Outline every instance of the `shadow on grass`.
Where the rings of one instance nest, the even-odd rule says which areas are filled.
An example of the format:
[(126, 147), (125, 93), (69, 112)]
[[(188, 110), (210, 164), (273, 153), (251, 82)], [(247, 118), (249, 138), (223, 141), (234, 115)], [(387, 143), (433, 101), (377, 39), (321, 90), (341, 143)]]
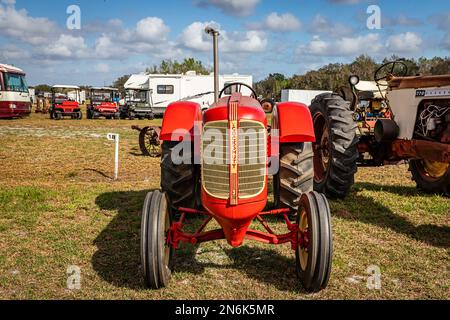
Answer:
[[(293, 251), (291, 257), (286, 257), (271, 249), (252, 248), (245, 245), (237, 248), (227, 248), (223, 250), (232, 263), (223, 265), (218, 263), (198, 261), (196, 254), (198, 246), (188, 245), (184, 245), (181, 249), (177, 251), (174, 257), (174, 272), (185, 272), (198, 275), (205, 272), (205, 268), (228, 269), (237, 270), (258, 281), (275, 287), (279, 290), (284, 291), (293, 291), (299, 293), (306, 293), (297, 278), (295, 264), (295, 256)], [(206, 248), (203, 253), (208, 251)]]
[(355, 190), (348, 196), (346, 200), (334, 202), (334, 206), (333, 215), (344, 219), (358, 221), (384, 228), (388, 228), (395, 232), (403, 234), (415, 240), (421, 241), (433, 246), (442, 248), (446, 248), (450, 247), (450, 226), (441, 226), (429, 224), (415, 225), (406, 218), (395, 214), (392, 210), (369, 197), (358, 195), (357, 191), (364, 189), (374, 191), (382, 191), (409, 197), (414, 196), (428, 196), (423, 194), (415, 188), (408, 187), (385, 186), (366, 183), (359, 183), (355, 186)]
[(85, 170), (83, 171), (92, 172), (102, 176), (103, 177), (108, 179), (113, 180), (114, 178), (108, 175), (102, 171), (96, 169), (88, 168), (87, 169), (83, 169)]
[(140, 224), (142, 207), (146, 194), (152, 190), (112, 192), (99, 195), (96, 199), (96, 204), (100, 209), (105, 210), (118, 211), (113, 219), (101, 233), (97, 237), (93, 242), (97, 247), (97, 252), (93, 255), (92, 262), (94, 270), (106, 281), (118, 287), (125, 287), (135, 289), (144, 289), (143, 286), (142, 276), (140, 272)]
[[(92, 259), (92, 265), (97, 274), (109, 283), (117, 287), (123, 287), (138, 290), (145, 290), (140, 267), (140, 224), (142, 207), (146, 194), (152, 190), (112, 192), (99, 195), (96, 199), (97, 206), (103, 210), (118, 211), (112, 220), (93, 242), (98, 247)], [(245, 246), (234, 249), (230, 247), (225, 249), (225, 253), (233, 263), (229, 265), (199, 262), (196, 258), (197, 246), (183, 244), (174, 254), (174, 272), (185, 272), (193, 274), (202, 274), (206, 268), (231, 269), (239, 270), (250, 277), (277, 287), (281, 290), (289, 290), (302, 291), (301, 287), (296, 279), (294, 255), (290, 258), (285, 257), (270, 249), (252, 248)], [(187, 231), (193, 230), (203, 221), (199, 219), (193, 219), (188, 221)], [(202, 246), (205, 251), (211, 250)]]

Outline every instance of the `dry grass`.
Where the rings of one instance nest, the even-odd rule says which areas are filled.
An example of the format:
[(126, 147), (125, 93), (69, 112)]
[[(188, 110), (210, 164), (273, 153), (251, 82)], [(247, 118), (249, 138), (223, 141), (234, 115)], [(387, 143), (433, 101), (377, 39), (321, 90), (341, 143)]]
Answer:
[[(223, 241), (203, 245), (199, 247), (183, 246), (176, 256), (174, 278), (169, 288), (158, 291), (144, 290), (139, 268), (139, 245), (140, 211), (146, 192), (159, 187), (159, 161), (141, 156), (137, 143), (137, 132), (131, 130), (131, 124), (148, 125), (149, 121), (49, 121), (44, 115), (34, 115), (27, 120), (0, 121), (0, 299), (80, 299), (366, 299), (449, 299), (450, 200), (436, 196), (423, 195), (415, 189), (405, 166), (380, 168), (360, 168), (357, 179), (358, 183), (347, 200), (332, 202), (335, 250), (332, 277), (328, 288), (315, 296), (306, 294), (296, 280), (294, 257), (289, 246), (269, 246), (247, 241), (242, 248), (232, 249)], [(109, 132), (121, 133), (121, 164), (119, 181), (112, 181), (113, 167), (113, 146), (104, 136)], [(82, 271), (82, 289), (76, 292), (66, 289), (66, 270), (69, 265), (78, 265)], [(382, 290), (370, 290), (366, 288), (367, 268), (370, 264), (380, 266), (382, 273)], [(284, 231), (282, 223), (273, 220), (274, 229)]]

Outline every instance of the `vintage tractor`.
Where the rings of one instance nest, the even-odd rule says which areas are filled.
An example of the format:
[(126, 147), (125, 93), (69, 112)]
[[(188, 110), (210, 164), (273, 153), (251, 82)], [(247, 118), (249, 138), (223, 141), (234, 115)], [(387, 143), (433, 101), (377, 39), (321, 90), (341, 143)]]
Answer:
[[(77, 86), (60, 85), (52, 86), (52, 98), (50, 110), (50, 118), (56, 120), (60, 120), (64, 117), (70, 117), (73, 119), (81, 120), (83, 115), (78, 101), (80, 100), (80, 88)], [(76, 96), (71, 98), (67, 91), (71, 90)]]
[[(244, 96), (238, 92), (222, 97), (225, 90), (236, 83), (225, 86), (212, 107), (202, 112), (200, 104), (184, 101), (170, 104), (165, 113), (159, 138), (162, 142), (161, 175), (161, 190), (148, 193), (144, 202), (141, 229), (141, 260), (145, 284), (150, 288), (157, 289), (168, 285), (173, 268), (172, 254), (183, 243), (196, 245), (209, 241), (224, 239), (233, 247), (241, 246), (245, 240), (253, 240), (273, 245), (289, 244), (294, 252), (298, 276), (305, 289), (314, 292), (326, 288), (330, 276), (332, 253), (332, 233), (329, 206), (325, 195), (312, 191), (313, 167), (313, 156), (311, 143), (315, 140), (312, 119), (307, 106), (297, 103), (281, 103), (275, 106), (273, 113), (272, 128), (268, 128), (266, 115), (252, 88), (241, 83), (253, 92), (252, 96)], [(277, 216), (285, 221), (288, 231), (284, 234), (276, 234), (265, 220), (264, 216)], [(204, 217), (204, 221), (194, 233), (185, 231), (185, 222), (188, 215)], [(276, 206), (267, 210), (269, 175), (274, 175), (274, 194)], [(250, 229), (253, 221), (260, 222), (266, 232)], [(213, 219), (221, 228), (208, 231), (207, 226)], [(294, 222), (289, 217), (296, 217)]]
[(356, 76), (350, 76), (351, 94), (324, 94), (317, 96), (310, 107), (313, 118), (316, 137), (314, 145), (314, 164), (315, 168), (314, 189), (333, 198), (342, 198), (347, 195), (353, 184), (358, 165), (371, 166), (382, 166), (386, 164), (395, 164), (401, 161), (409, 161), (409, 167), (418, 188), (428, 193), (450, 195), (450, 75), (405, 77), (408, 73), (407, 66), (403, 61), (399, 60), (382, 65), (375, 73), (375, 82), (362, 81)]
[(120, 107), (120, 115), (121, 119), (127, 119), (133, 120), (137, 118), (141, 120), (144, 119), (152, 120), (155, 116), (154, 115), (152, 106), (153, 104), (151, 90), (144, 90), (136, 88), (126, 88), (125, 104)]
[(90, 103), (87, 107), (87, 119), (97, 119), (101, 117), (105, 117), (107, 119), (119, 119), (120, 117), (119, 109), (118, 105), (115, 101), (118, 95), (118, 89), (114, 88), (104, 87), (93, 87), (90, 91)]

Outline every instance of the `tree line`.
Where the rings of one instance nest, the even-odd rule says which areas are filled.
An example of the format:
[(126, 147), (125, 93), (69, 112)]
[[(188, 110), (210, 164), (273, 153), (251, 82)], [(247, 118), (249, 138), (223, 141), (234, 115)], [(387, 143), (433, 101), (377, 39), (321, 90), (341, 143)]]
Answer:
[[(344, 88), (349, 86), (348, 79), (350, 75), (358, 75), (361, 80), (373, 80), (375, 71), (382, 65), (387, 62), (401, 59), (398, 55), (383, 59), (379, 64), (372, 58), (366, 55), (361, 55), (352, 62), (347, 64), (337, 63), (326, 65), (317, 70), (309, 71), (302, 75), (294, 75), (289, 78), (280, 73), (271, 74), (263, 80), (254, 84), (255, 88), (258, 94), (265, 98), (281, 99), (281, 89), (289, 89), (320, 90), (337, 92)], [(442, 57), (426, 58), (423, 57), (418, 59), (402, 59), (408, 67), (408, 76), (421, 75), (435, 75), (450, 74), (450, 57), (440, 58)]]

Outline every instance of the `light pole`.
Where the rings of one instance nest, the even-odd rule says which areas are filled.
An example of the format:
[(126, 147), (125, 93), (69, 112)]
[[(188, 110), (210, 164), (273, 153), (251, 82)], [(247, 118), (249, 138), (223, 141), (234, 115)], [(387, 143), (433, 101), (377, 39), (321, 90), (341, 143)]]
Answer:
[(218, 31), (209, 26), (205, 28), (205, 32), (213, 37), (214, 65), (214, 86), (215, 102), (217, 103), (219, 99), (219, 66), (218, 45), (218, 38), (220, 34)]

